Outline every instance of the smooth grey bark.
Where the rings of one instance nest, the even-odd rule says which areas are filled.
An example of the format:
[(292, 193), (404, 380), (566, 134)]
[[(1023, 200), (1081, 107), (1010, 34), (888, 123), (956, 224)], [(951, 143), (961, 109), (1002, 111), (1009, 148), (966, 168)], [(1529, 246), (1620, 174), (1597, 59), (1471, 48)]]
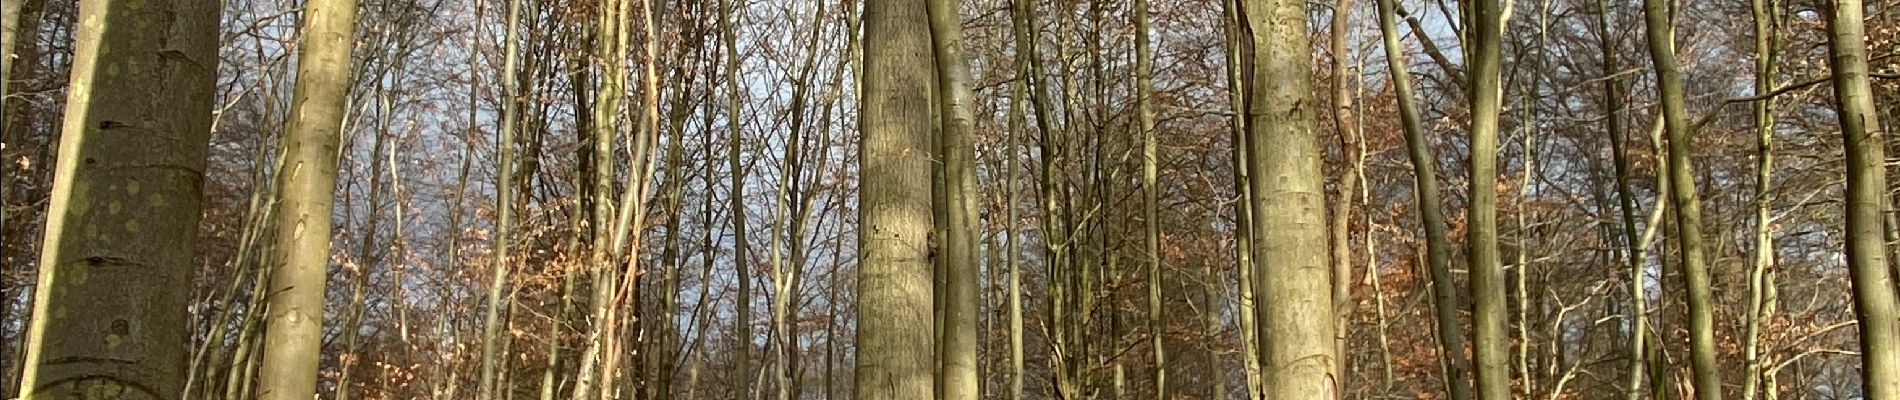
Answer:
[(356, 0), (311, 0), (306, 6), (299, 52), (297, 80), (284, 141), (284, 172), (279, 175), (278, 193), (281, 208), (276, 222), (278, 244), (274, 247), (265, 341), (258, 375), (257, 396), (263, 400), (304, 400), (315, 395), (320, 355), (326, 272), (330, 247), (339, 140), (351, 78), (351, 50), (358, 12)]
[(213, 99), (220, 9), (216, 3), (173, 0), (127, 1), (85, 0), (78, 3), (80, 15), (69, 90), (40, 261), (41, 269), (26, 335), (21, 397), (25, 399), (99, 398), (102, 393), (117, 399), (179, 399), (185, 384), (190, 339), (186, 313), (193, 295), (176, 289), (192, 283)]
[(937, 227), (943, 235), (940, 247), (935, 249), (942, 269), (941, 303), (937, 307), (943, 318), (937, 353), (941, 370), (938, 400), (974, 400), (981, 394), (977, 354), (981, 347), (977, 333), (977, 315), (980, 311), (978, 245), (979, 225), (974, 116), (975, 98), (969, 62), (963, 46), (962, 20), (955, 0), (928, 0), (926, 5), (933, 48), (938, 91), (935, 104), (941, 115), (940, 155), (943, 168), (943, 203), (934, 205), (944, 218)]
[(1870, 82), (1863, 7), (1861, 0), (1834, 0), (1824, 3), (1827, 11), (1828, 45), (1835, 94), (1846, 150), (1847, 185), (1846, 212), (1846, 255), (1853, 287), (1855, 308), (1859, 321), (1863, 395), (1868, 399), (1900, 399), (1900, 300), (1896, 299), (1895, 279), (1890, 268), (1882, 218), (1888, 206), (1884, 196), (1887, 189), (1885, 143)]
[(858, 239), (859, 245), (856, 399), (935, 399), (933, 376), (932, 275), (931, 135), (929, 80), (917, 78), (931, 76), (931, 42), (925, 8), (913, 0), (867, 0), (864, 11), (864, 55), (861, 121)]
[(1251, 223), (1256, 278), (1254, 285), (1260, 299), (1257, 314), (1265, 396), (1277, 400), (1308, 399), (1333, 399), (1343, 394), (1340, 378), (1334, 374), (1340, 361), (1334, 341), (1335, 329), (1326, 223), (1326, 204), (1318, 134), (1316, 130), (1311, 52), (1307, 31), (1307, 3), (1302, 0), (1246, 0), (1239, 11), (1246, 28), (1244, 50), (1250, 51), (1246, 111), (1249, 182), (1256, 195), (1249, 200), (1255, 210), (1276, 210), (1255, 215)]

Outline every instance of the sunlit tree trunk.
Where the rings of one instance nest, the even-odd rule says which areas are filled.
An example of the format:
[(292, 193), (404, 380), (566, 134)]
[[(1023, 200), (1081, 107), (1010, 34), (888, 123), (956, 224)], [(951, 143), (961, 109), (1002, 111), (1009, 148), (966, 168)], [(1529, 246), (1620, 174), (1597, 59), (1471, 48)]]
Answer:
[(1258, 313), (1261, 364), (1264, 372), (1266, 397), (1278, 400), (1305, 399), (1335, 399), (1344, 394), (1339, 377), (1335, 375), (1338, 362), (1330, 266), (1328, 258), (1324, 183), (1318, 134), (1316, 128), (1311, 57), (1307, 32), (1307, 3), (1299, 0), (1247, 0), (1240, 11), (1248, 32), (1244, 35), (1252, 62), (1246, 77), (1250, 89), (1247, 98), (1249, 181), (1256, 193), (1250, 200), (1255, 210), (1275, 210), (1254, 216), (1252, 227), (1257, 279), (1254, 285), (1261, 298)]
[(329, 256), (339, 140), (351, 77), (351, 51), (357, 11), (355, 0), (314, 0), (307, 4), (298, 61), (297, 82), (284, 143), (285, 171), (279, 175), (280, 206), (271, 277), (269, 313), (259, 374), (258, 397), (264, 400), (303, 400), (315, 395), (322, 327), (326, 273)]
[(1232, 165), (1236, 196), (1235, 216), (1236, 278), (1238, 282), (1238, 302), (1239, 338), (1248, 398), (1254, 399), (1264, 395), (1263, 389), (1264, 380), (1259, 358), (1254, 285), (1253, 239), (1252, 228), (1254, 216), (1252, 204), (1254, 193), (1249, 177), (1247, 134), (1246, 100), (1248, 91), (1246, 72), (1253, 61), (1245, 57), (1250, 38), (1243, 38), (1247, 28), (1240, 12), (1240, 0), (1222, 0), (1223, 28), (1226, 38), (1226, 58), (1230, 108), (1234, 114), (1231, 124)]
[(1710, 276), (1706, 262), (1701, 227), (1701, 208), (1692, 165), (1694, 128), (1688, 125), (1684, 87), (1674, 52), (1674, 6), (1666, 0), (1643, 0), (1647, 42), (1655, 73), (1667, 137), (1672, 202), (1675, 206), (1681, 268), (1688, 299), (1690, 351), (1695, 397), (1701, 400), (1716, 400), (1722, 397), (1720, 372), (1717, 363)]
[(1896, 300), (1894, 276), (1888, 266), (1886, 243), (1883, 236), (1882, 217), (1887, 205), (1884, 196), (1887, 185), (1884, 137), (1879, 134), (1880, 125), (1870, 83), (1863, 6), (1861, 0), (1835, 0), (1826, 3), (1829, 53), (1840, 123), (1845, 140), (1847, 173), (1846, 226), (1846, 255), (1853, 284), (1855, 309), (1858, 317), (1864, 396), (1869, 399), (1900, 398), (1900, 300)]
[[(1334, 132), (1340, 137), (1340, 145), (1347, 162), (1338, 178), (1334, 180), (1336, 192), (1328, 224), (1332, 274), (1332, 303), (1334, 307), (1335, 340), (1336, 354), (1348, 355), (1347, 342), (1354, 302), (1351, 297), (1352, 269), (1351, 227), (1353, 200), (1359, 182), (1356, 178), (1363, 166), (1353, 161), (1359, 159), (1360, 147), (1356, 116), (1353, 111), (1353, 101), (1348, 74), (1355, 72), (1348, 67), (1350, 60), (1347, 33), (1352, 27), (1351, 16), (1354, 0), (1338, 0), (1333, 6), (1328, 37), (1327, 50), (1331, 58), (1329, 65), (1332, 85), (1329, 95)], [(1349, 367), (1343, 357), (1335, 367), (1334, 374), (1344, 381)]]
[[(1754, 105), (1754, 112), (1757, 148), (1754, 202), (1755, 222), (1753, 263), (1748, 273), (1748, 314), (1744, 316), (1746, 328), (1743, 340), (1744, 372), (1741, 393), (1743, 400), (1754, 400), (1760, 388), (1760, 376), (1764, 369), (1761, 348), (1763, 323), (1768, 318), (1766, 304), (1767, 286), (1772, 285), (1768, 275), (1775, 262), (1773, 231), (1772, 201), (1775, 119), (1773, 98), (1758, 100)], [(1754, 22), (1755, 66), (1754, 93), (1764, 94), (1774, 90), (1777, 61), (1779, 6), (1775, 0), (1751, 0), (1751, 11)]]
[(501, 325), (501, 304), (505, 301), (503, 293), (508, 279), (508, 249), (513, 207), (513, 166), (515, 121), (519, 114), (518, 89), (516, 69), (519, 35), (519, 22), (522, 0), (508, 0), (506, 13), (503, 68), (500, 76), (503, 93), (503, 116), (497, 127), (499, 134), (497, 141), (498, 155), (496, 216), (490, 272), (490, 278), (484, 312), (482, 355), (478, 400), (495, 400), (495, 376), (500, 360), (497, 351)]
[(1434, 319), (1441, 358), (1445, 364), (1445, 389), (1452, 400), (1470, 400), (1472, 396), (1464, 350), (1465, 338), (1459, 316), (1460, 307), (1456, 283), (1451, 276), (1449, 235), (1436, 174), (1436, 161), (1428, 134), (1423, 125), (1413, 87), (1408, 63), (1396, 24), (1396, 0), (1378, 0), (1379, 17), (1384, 49), (1406, 142), (1406, 147), (1413, 169), (1420, 218), (1425, 232), (1426, 257), (1433, 294)]
[(1165, 322), (1163, 316), (1162, 280), (1158, 212), (1159, 190), (1157, 186), (1158, 164), (1158, 148), (1155, 115), (1153, 108), (1153, 58), (1150, 34), (1149, 0), (1135, 0), (1133, 6), (1136, 34), (1136, 87), (1138, 127), (1142, 137), (1142, 179), (1145, 251), (1148, 292), (1148, 324), (1150, 344), (1154, 356), (1151, 376), (1155, 399), (1169, 399), (1167, 372), (1168, 362), (1165, 341)]
[(1507, 333), (1505, 276), (1499, 260), (1497, 217), (1497, 156), (1499, 121), (1503, 88), (1500, 79), (1500, 45), (1505, 16), (1499, 0), (1469, 0), (1462, 3), (1469, 15), (1465, 19), (1467, 30), (1467, 91), (1470, 113), (1469, 210), (1467, 220), (1467, 252), (1472, 303), (1477, 398), (1481, 400), (1502, 400), (1510, 397), (1509, 339)]
[(858, 237), (859, 247), (856, 395), (857, 399), (935, 399), (933, 387), (931, 284), (931, 159), (928, 81), (917, 77), (931, 76), (931, 45), (925, 8), (911, 0), (867, 0), (864, 15), (865, 56), (862, 95)]
[(937, 353), (942, 365), (941, 386), (937, 388), (940, 400), (973, 400), (979, 396), (977, 314), (980, 310), (978, 245), (979, 225), (974, 139), (974, 96), (970, 69), (963, 45), (962, 20), (955, 0), (929, 0), (926, 7), (933, 46), (938, 87), (936, 104), (942, 115), (941, 148), (944, 183), (944, 203), (936, 204), (945, 218), (938, 228), (944, 234), (937, 252), (944, 274), (942, 301), (938, 307), (943, 314), (943, 328)]
[[(193, 295), (181, 290), (193, 281), (216, 70), (220, 7), (215, 3), (158, 0), (141, 2), (87, 0), (79, 2), (71, 80), (47, 218), (31, 320), (27, 325), (21, 395), (25, 399), (95, 398), (106, 393), (117, 399), (178, 399), (185, 385), (190, 333), (186, 312)], [(10, 0), (7, 38), (13, 41), (20, 3)]]

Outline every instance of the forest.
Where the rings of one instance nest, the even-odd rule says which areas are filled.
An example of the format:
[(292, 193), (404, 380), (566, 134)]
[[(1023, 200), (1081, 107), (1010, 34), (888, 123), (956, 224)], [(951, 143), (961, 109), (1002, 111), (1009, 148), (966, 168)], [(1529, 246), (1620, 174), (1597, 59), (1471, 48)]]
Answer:
[(1900, 0), (0, 0), (0, 400), (775, 400), (1812, 399), (1900, 400), (1900, 183), (1887, 179), (1900, 125)]

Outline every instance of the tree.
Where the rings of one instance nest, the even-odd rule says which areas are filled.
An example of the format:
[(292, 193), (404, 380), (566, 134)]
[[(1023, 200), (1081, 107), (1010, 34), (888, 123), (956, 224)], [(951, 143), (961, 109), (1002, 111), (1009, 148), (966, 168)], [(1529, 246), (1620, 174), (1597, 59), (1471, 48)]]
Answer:
[(1165, 325), (1162, 308), (1163, 302), (1159, 223), (1157, 216), (1159, 193), (1157, 185), (1158, 165), (1158, 148), (1155, 117), (1153, 107), (1153, 57), (1150, 40), (1149, 1), (1135, 0), (1133, 7), (1136, 34), (1136, 93), (1138, 126), (1142, 139), (1142, 185), (1145, 251), (1148, 289), (1148, 322), (1150, 345), (1154, 354), (1152, 380), (1156, 399), (1168, 399), (1167, 361), (1165, 345)]
[(934, 251), (931, 218), (931, 160), (928, 82), (915, 78), (930, 75), (930, 41), (925, 8), (913, 0), (872, 0), (865, 3), (863, 36), (865, 47), (862, 85), (858, 240), (859, 248), (856, 395), (859, 399), (935, 399), (933, 387), (931, 266)]
[[(49, 208), (31, 324), (27, 325), (21, 398), (58, 399), (106, 394), (123, 399), (172, 399), (184, 391), (190, 330), (185, 318), (192, 294), (177, 289), (193, 282), (215, 79), (220, 11), (217, 3), (178, 0), (135, 2), (91, 0), (79, 2), (79, 13), (87, 22), (78, 26), (72, 77)], [(9, 18), (7, 40), (17, 37)], [(7, 1), (9, 11), (17, 13), (17, 1)]]
[(1412, 165), (1420, 220), (1425, 232), (1426, 259), (1433, 291), (1433, 314), (1441, 356), (1445, 365), (1445, 384), (1448, 395), (1454, 400), (1470, 400), (1472, 395), (1464, 349), (1464, 335), (1458, 312), (1460, 308), (1456, 284), (1451, 275), (1449, 234), (1439, 190), (1434, 156), (1429, 138), (1422, 123), (1407, 60), (1400, 43), (1400, 34), (1396, 25), (1396, 0), (1378, 0), (1378, 12), (1387, 66), (1390, 71), (1409, 158)]
[(496, 216), (493, 257), (491, 261), (491, 273), (484, 312), (483, 337), (478, 395), (478, 400), (491, 400), (495, 398), (495, 377), (500, 360), (497, 347), (501, 339), (501, 303), (513, 300), (503, 294), (508, 278), (510, 226), (514, 209), (513, 190), (514, 129), (519, 115), (518, 86), (515, 78), (520, 26), (521, 0), (509, 0), (507, 4), (502, 71), (503, 115), (498, 127), (500, 133), (497, 138), (498, 158)]
[(267, 325), (259, 375), (258, 397), (265, 400), (305, 400), (315, 395), (321, 343), (326, 272), (330, 249), (332, 210), (337, 178), (337, 151), (351, 78), (351, 54), (357, 14), (355, 0), (311, 0), (306, 4), (292, 107), (283, 146), (284, 168), (278, 177), (280, 208), (276, 217), (277, 244), (273, 249)]
[[(1768, 305), (1767, 289), (1775, 284), (1770, 276), (1776, 253), (1774, 248), (1773, 183), (1775, 115), (1773, 99), (1764, 99), (1753, 104), (1757, 147), (1754, 202), (1755, 220), (1753, 263), (1748, 272), (1748, 296), (1747, 313), (1744, 317), (1746, 329), (1743, 343), (1744, 371), (1742, 393), (1742, 400), (1754, 400), (1759, 390), (1762, 372), (1765, 368), (1761, 355), (1764, 324), (1774, 311)], [(1779, 10), (1776, 0), (1751, 0), (1751, 14), (1754, 20), (1754, 93), (1765, 93), (1773, 90), (1778, 56), (1776, 47), (1779, 43)]]
[(937, 255), (944, 270), (943, 292), (937, 297), (944, 301), (935, 308), (943, 314), (943, 328), (937, 353), (942, 367), (938, 398), (944, 400), (973, 400), (979, 397), (977, 315), (980, 311), (978, 249), (979, 225), (974, 136), (974, 94), (971, 88), (970, 68), (963, 46), (962, 20), (955, 0), (929, 0), (926, 7), (934, 56), (938, 89), (936, 105), (943, 116), (939, 152), (943, 165), (944, 203), (935, 205), (945, 218), (938, 228), (943, 234)]
[(1316, 129), (1310, 47), (1307, 31), (1305, 0), (1247, 0), (1239, 11), (1244, 19), (1251, 58), (1246, 109), (1249, 182), (1255, 192), (1251, 202), (1254, 210), (1276, 210), (1255, 215), (1252, 222), (1255, 277), (1272, 277), (1254, 282), (1260, 301), (1258, 309), (1260, 351), (1266, 397), (1274, 399), (1332, 399), (1342, 395), (1340, 377), (1333, 375), (1340, 360), (1336, 352), (1330, 267), (1328, 257), (1324, 184), (1320, 159), (1322, 154)]
[(1504, 274), (1499, 258), (1497, 218), (1497, 154), (1499, 123), (1503, 87), (1500, 81), (1501, 33), (1506, 17), (1498, 0), (1468, 0), (1464, 6), (1471, 14), (1464, 19), (1469, 28), (1467, 76), (1465, 80), (1471, 116), (1469, 173), (1470, 201), (1467, 219), (1467, 257), (1470, 270), (1470, 289), (1472, 301), (1476, 398), (1483, 400), (1502, 400), (1510, 397), (1509, 340), (1505, 331), (1507, 323)]
[(750, 370), (753, 333), (751, 323), (751, 267), (747, 229), (747, 218), (744, 195), (745, 167), (742, 163), (743, 128), (741, 118), (744, 94), (741, 90), (739, 68), (742, 60), (737, 48), (738, 27), (736, 19), (743, 8), (742, 1), (720, 0), (721, 15), (720, 26), (725, 51), (724, 78), (727, 91), (726, 120), (728, 147), (727, 160), (731, 169), (730, 200), (731, 223), (733, 228), (733, 253), (738, 291), (735, 296), (736, 310), (734, 318), (738, 341), (734, 354), (731, 379), (735, 380), (733, 400), (750, 400), (753, 383)]
[(1846, 209), (1846, 257), (1853, 287), (1853, 299), (1858, 320), (1861, 358), (1862, 395), (1869, 399), (1900, 398), (1900, 300), (1896, 300), (1895, 278), (1888, 266), (1886, 241), (1883, 235), (1882, 217), (1888, 206), (1885, 194), (1887, 188), (1885, 143), (1870, 84), (1862, 2), (1858, 0), (1836, 0), (1826, 3), (1829, 57), (1840, 124), (1846, 148), (1847, 188)]
[(1698, 400), (1716, 400), (1722, 397), (1720, 372), (1717, 365), (1714, 326), (1713, 298), (1710, 287), (1710, 275), (1706, 262), (1701, 228), (1702, 224), (1700, 200), (1694, 180), (1694, 170), (1692, 165), (1694, 128), (1688, 125), (1684, 87), (1675, 54), (1673, 20), (1676, 13), (1671, 3), (1664, 0), (1644, 0), (1645, 33), (1657, 83), (1667, 140), (1670, 199), (1675, 208), (1680, 262), (1688, 300), (1690, 351), (1694, 392)]

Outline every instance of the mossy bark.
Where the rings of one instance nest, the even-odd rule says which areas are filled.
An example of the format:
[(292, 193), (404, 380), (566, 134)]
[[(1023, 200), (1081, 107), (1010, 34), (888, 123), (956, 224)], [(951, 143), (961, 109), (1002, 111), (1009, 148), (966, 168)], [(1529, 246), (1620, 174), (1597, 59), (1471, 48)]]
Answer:
[(186, 311), (192, 294), (175, 289), (191, 286), (210, 126), (220, 8), (216, 2), (169, 0), (121, 1), (81, 0), (72, 74), (40, 265), (41, 269), (27, 336), (22, 399), (178, 399), (186, 379), (189, 343)]

